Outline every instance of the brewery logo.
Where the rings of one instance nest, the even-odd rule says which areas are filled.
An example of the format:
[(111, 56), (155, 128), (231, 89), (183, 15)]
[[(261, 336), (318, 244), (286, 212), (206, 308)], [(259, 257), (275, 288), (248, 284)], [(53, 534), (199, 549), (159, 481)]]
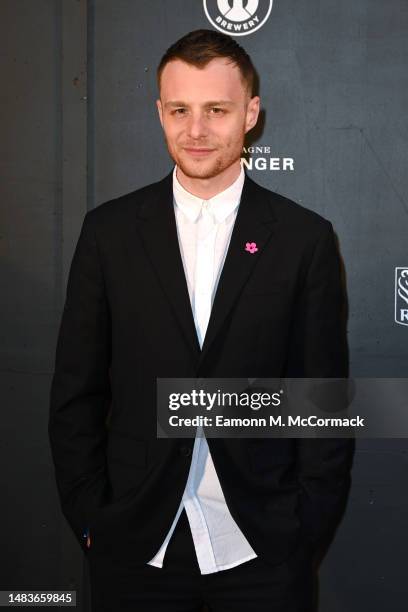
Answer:
[(250, 34), (256, 31), (265, 23), (268, 18), (272, 8), (273, 0), (203, 0), (204, 11), (208, 19), (213, 26), (224, 33), (234, 36), (242, 36)]
[(404, 325), (408, 325), (408, 267), (395, 267), (395, 322)]

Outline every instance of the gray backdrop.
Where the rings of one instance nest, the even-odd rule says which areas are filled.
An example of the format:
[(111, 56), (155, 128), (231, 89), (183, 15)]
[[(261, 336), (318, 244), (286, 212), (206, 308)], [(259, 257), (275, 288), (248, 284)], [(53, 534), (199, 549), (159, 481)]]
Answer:
[[(78, 589), (79, 610), (89, 610), (86, 569), (80, 552), (60, 513), (47, 437), (48, 397), (68, 269), (85, 211), (105, 201), (159, 179), (171, 168), (154, 102), (156, 98), (155, 67), (167, 47), (186, 32), (202, 27), (211, 28), (200, 0), (1, 0), (0, 29), (3, 46), (0, 127), (1, 214), (0, 229), (1, 271), (1, 338), (2, 424), (0, 437), (1, 483), (1, 558), (0, 589)], [(250, 170), (250, 174), (258, 183), (292, 198), (331, 219), (338, 237), (348, 290), (351, 369), (354, 376), (401, 377), (408, 376), (408, 327), (394, 323), (394, 267), (408, 266), (407, 142), (407, 44), (408, 8), (406, 0), (275, 0), (267, 23), (255, 33), (237, 39), (251, 55), (259, 73), (263, 120), (254, 144), (272, 149), (265, 157), (293, 157), (294, 171)], [(380, 612), (395, 599), (394, 609), (400, 609), (408, 593), (406, 581), (407, 520), (407, 440), (358, 440), (348, 510), (320, 570), (320, 612)]]

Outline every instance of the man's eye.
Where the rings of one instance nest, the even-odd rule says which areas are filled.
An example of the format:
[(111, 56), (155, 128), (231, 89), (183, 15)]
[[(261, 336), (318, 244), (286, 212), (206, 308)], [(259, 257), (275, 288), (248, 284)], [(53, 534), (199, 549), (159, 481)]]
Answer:
[[(220, 115), (225, 113), (225, 110), (221, 108), (217, 107), (213, 107), (209, 109), (213, 114), (217, 114)], [(178, 115), (182, 115), (186, 113), (186, 109), (184, 108), (177, 108), (172, 111), (172, 114)]]

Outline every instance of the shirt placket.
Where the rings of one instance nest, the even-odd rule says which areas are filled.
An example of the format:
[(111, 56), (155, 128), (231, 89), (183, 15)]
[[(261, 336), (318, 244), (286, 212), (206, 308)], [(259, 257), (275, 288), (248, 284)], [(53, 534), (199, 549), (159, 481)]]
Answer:
[[(199, 220), (197, 236), (196, 261), (194, 280), (194, 311), (200, 345), (202, 347), (211, 312), (211, 306), (213, 285), (216, 227), (214, 220), (208, 208), (208, 201), (203, 201)], [(190, 516), (195, 515), (193, 535), (197, 556), (201, 571), (214, 571), (217, 567), (205, 518), (196, 494), (197, 486), (196, 480), (197, 464), (202, 448), (204, 431), (198, 426), (194, 445), (189, 475), (183, 499)]]
[(200, 346), (202, 347), (210, 316), (211, 310), (211, 299), (213, 284), (214, 267), (215, 247), (214, 249), (216, 227), (212, 216), (208, 208), (208, 201), (203, 201), (198, 227), (194, 287), (194, 308), (199, 334)]

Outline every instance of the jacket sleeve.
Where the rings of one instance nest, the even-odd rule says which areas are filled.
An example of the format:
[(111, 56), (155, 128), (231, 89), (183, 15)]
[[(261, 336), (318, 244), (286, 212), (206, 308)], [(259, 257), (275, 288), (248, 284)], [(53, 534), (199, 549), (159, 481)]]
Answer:
[(85, 216), (70, 268), (65, 303), (57, 343), (55, 359), (55, 369), (51, 385), (48, 431), (55, 470), (56, 480), (62, 511), (83, 549), (87, 550), (84, 536), (93, 512), (103, 503), (107, 494), (106, 461), (106, 419), (110, 405), (111, 393), (109, 373), (111, 350), (110, 314), (105, 291), (102, 271), (93, 224), (92, 211)]
[[(343, 294), (341, 280), (340, 260), (336, 246), (332, 224), (326, 221), (317, 241), (308, 267), (295, 314), (287, 365), (287, 376), (295, 378), (348, 378), (348, 352), (345, 320), (343, 316)], [(345, 506), (349, 486), (354, 440), (350, 438), (297, 438), (298, 473), (300, 488), (299, 509), (301, 525), (305, 538), (314, 549), (331, 534), (339, 519)]]

